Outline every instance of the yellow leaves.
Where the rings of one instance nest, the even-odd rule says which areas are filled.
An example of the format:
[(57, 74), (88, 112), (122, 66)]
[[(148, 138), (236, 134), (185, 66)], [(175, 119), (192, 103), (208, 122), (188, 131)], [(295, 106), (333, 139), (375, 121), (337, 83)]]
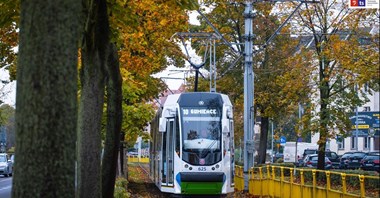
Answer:
[(164, 18), (164, 19), (161, 20), (160, 23), (161, 26), (165, 26), (167, 24), (168, 20)]

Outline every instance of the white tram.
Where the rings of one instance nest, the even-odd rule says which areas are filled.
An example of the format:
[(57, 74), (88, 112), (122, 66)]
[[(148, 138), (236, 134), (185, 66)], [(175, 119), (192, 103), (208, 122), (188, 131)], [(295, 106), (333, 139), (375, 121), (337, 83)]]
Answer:
[(163, 106), (159, 110), (155, 118), (151, 124), (151, 133), (152, 139), (150, 147), (150, 176), (160, 190), (164, 192), (177, 194), (206, 195), (223, 195), (234, 191), (234, 142), (233, 119), (233, 107), (227, 95), (216, 93), (195, 92), (191, 93), (186, 93), (169, 95)]

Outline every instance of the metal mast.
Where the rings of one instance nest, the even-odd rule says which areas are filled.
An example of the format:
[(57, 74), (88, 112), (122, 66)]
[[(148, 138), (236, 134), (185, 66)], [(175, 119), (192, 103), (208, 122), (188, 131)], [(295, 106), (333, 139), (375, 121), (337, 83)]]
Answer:
[(253, 126), (254, 126), (253, 100), (254, 96), (254, 78), (252, 56), (253, 58), (253, 45), (252, 41), (254, 37), (252, 26), (253, 19), (254, 15), (252, 11), (252, 3), (247, 1), (245, 4), (244, 19), (245, 17), (245, 33), (244, 38), (245, 42), (244, 61), (245, 70), (244, 75), (244, 172), (248, 172), (248, 169), (254, 165), (254, 143), (253, 138), (254, 130)]

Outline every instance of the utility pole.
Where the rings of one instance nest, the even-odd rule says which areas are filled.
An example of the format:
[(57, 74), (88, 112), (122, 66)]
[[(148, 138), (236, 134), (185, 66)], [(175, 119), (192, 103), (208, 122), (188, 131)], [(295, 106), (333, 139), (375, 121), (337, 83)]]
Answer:
[(245, 42), (244, 61), (245, 70), (244, 75), (244, 172), (248, 172), (248, 169), (254, 165), (254, 142), (253, 138), (254, 132), (254, 114), (253, 110), (254, 88), (254, 82), (253, 63), (252, 59), (253, 55), (253, 43), (252, 43), (254, 36), (252, 27), (253, 23), (253, 19), (254, 15), (252, 11), (252, 3), (246, 0), (245, 7), (244, 15), (245, 21), (245, 31), (244, 38)]

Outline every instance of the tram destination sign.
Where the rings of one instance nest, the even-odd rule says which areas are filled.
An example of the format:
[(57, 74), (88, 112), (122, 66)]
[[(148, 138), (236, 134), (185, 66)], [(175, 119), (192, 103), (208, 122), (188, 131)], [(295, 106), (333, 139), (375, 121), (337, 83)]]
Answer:
[(218, 110), (215, 108), (210, 108), (204, 109), (206, 108), (183, 108), (182, 111), (183, 115), (188, 116), (194, 116), (205, 115), (214, 116), (218, 115)]

